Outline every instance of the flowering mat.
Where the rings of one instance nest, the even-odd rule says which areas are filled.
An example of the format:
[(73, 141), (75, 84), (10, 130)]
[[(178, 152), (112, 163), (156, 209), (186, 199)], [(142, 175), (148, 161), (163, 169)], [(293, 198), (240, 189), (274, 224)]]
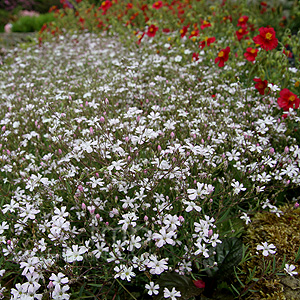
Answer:
[[(261, 79), (247, 85), (244, 80), (248, 62), (244, 58), (234, 64), (227, 64), (231, 49), (222, 46), (210, 60), (203, 49), (198, 51), (197, 59), (192, 59), (193, 52), (187, 45), (189, 38), (171, 45), (168, 40), (161, 39), (154, 43), (149, 35), (139, 47), (135, 44), (129, 48), (115, 35), (83, 33), (60, 36), (55, 41), (29, 45), (8, 50), (0, 70), (0, 172), (1, 184), (0, 237), (2, 254), (0, 258), (1, 296), (13, 299), (175, 299), (231, 299), (248, 295), (255, 299), (255, 288), (261, 284), (268, 292), (268, 280), (275, 278), (271, 290), (279, 293), (283, 290), (276, 278), (284, 273), (297, 277), (299, 240), (294, 242), (291, 252), (283, 253), (278, 236), (261, 230), (252, 249), (248, 229), (254, 225), (257, 212), (273, 220), (269, 227), (280, 221), (291, 228), (299, 217), (297, 200), (300, 180), (299, 165), (300, 152), (297, 133), (299, 119), (292, 103), (300, 105), (296, 94), (275, 84), (266, 83)], [(261, 29), (260, 39), (271, 40), (272, 30)], [(299, 76), (299, 69), (289, 65), (287, 71)], [(248, 262), (258, 257), (255, 267)], [(265, 47), (276, 47), (274, 40)]]

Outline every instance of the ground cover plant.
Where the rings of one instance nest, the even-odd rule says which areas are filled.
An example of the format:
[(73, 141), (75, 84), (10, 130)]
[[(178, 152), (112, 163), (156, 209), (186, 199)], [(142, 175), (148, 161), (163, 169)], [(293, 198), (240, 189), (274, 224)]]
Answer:
[[(1, 200), (0, 225), (1, 249), (0, 266), (1, 298), (20, 299), (209, 299), (257, 298), (286, 299), (285, 292), (279, 282), (281, 276), (298, 277), (300, 240), (294, 237), (292, 245), (284, 238), (284, 229), (290, 238), (299, 230), (299, 130), (299, 33), (297, 28), (298, 2), (292, 3), (287, 11), (280, 3), (267, 3), (187, 1), (138, 1), (126, 2), (106, 0), (98, 7), (83, 1), (65, 1), (63, 10), (53, 9), (56, 20), (42, 28), (35, 42), (7, 50), (0, 69), (0, 120), (1, 124), (0, 143)], [(254, 226), (263, 219), (263, 230)]]

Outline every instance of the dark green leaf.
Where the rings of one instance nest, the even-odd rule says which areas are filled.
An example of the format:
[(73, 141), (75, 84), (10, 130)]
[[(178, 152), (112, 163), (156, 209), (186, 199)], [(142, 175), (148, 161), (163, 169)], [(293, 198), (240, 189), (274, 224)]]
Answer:
[[(234, 238), (229, 238), (222, 241), (222, 244), (218, 244), (215, 248), (210, 249), (210, 257), (203, 260), (204, 267), (206, 268), (206, 272), (209, 277), (218, 277), (218, 279), (227, 278), (233, 272), (233, 268), (239, 264), (242, 259), (243, 253), (243, 245), (241, 240), (237, 238), (233, 237)], [(217, 263), (217, 265), (213, 264)]]
[(191, 298), (192, 297), (199, 295), (203, 292), (203, 289), (200, 289), (195, 286), (192, 279), (191, 278), (184, 275), (179, 275), (179, 274), (175, 272), (170, 272), (172, 273), (167, 273), (162, 275), (156, 282), (160, 287), (160, 291), (158, 295), (153, 298), (155, 300), (160, 300), (164, 299), (164, 294), (163, 292), (164, 288), (169, 288), (167, 289), (172, 290), (173, 286), (177, 291), (180, 291), (181, 295), (181, 297), (176, 299), (179, 299), (186, 300)]

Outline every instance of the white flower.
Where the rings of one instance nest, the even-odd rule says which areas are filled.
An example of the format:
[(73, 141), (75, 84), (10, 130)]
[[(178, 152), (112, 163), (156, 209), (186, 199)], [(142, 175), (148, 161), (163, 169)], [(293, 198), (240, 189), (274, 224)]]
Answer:
[(152, 238), (156, 240), (156, 246), (160, 248), (161, 247), (165, 244), (167, 243), (168, 244), (174, 245), (175, 243), (172, 238), (175, 234), (175, 233), (176, 232), (172, 231), (167, 232), (165, 227), (164, 227), (158, 232), (160, 233), (154, 233)]
[(72, 249), (68, 248), (65, 254), (65, 258), (67, 262), (71, 263), (75, 261), (82, 261), (83, 259), (83, 258), (82, 254), (86, 253), (88, 250), (85, 246), (81, 246), (80, 249), (78, 245), (74, 245), (73, 244)]
[(247, 189), (245, 188), (244, 188), (242, 183), (239, 183), (237, 180), (236, 182), (234, 178), (233, 181), (231, 184), (232, 187), (234, 187), (234, 192), (233, 190), (234, 195), (236, 195), (240, 193), (240, 191), (244, 191)]
[(120, 266), (116, 266), (114, 269), (117, 273), (114, 277), (114, 278), (118, 278), (119, 277), (123, 280), (131, 281), (131, 277), (135, 277), (136, 274), (132, 271), (133, 267), (132, 266), (128, 267), (122, 264)]
[(290, 264), (285, 264), (285, 268), (283, 269), (291, 276), (296, 275), (299, 273), (293, 270), (296, 268), (293, 264), (289, 265)]
[(248, 225), (251, 221), (250, 217), (245, 213), (244, 212), (240, 218), (241, 219), (245, 220), (246, 225)]
[(156, 256), (152, 254), (149, 258), (149, 262), (147, 263), (147, 267), (150, 268), (151, 268), (150, 271), (151, 274), (155, 274), (158, 275), (162, 273), (166, 270), (168, 269), (167, 263), (168, 259), (169, 258), (158, 260)]
[(48, 279), (52, 281), (54, 285), (61, 284), (65, 284), (69, 282), (68, 278), (66, 277), (65, 276), (63, 273), (59, 272), (56, 276), (53, 272), (50, 278)]
[(172, 290), (171, 292), (168, 288), (164, 288), (164, 298), (170, 298), (172, 300), (176, 300), (177, 297), (181, 297), (181, 295), (180, 291), (176, 291), (176, 290), (173, 286)]
[(159, 286), (158, 284), (154, 284), (154, 282), (149, 282), (149, 284), (146, 284), (145, 287), (148, 291), (148, 293), (151, 297), (153, 294), (156, 295), (159, 293)]
[(267, 242), (263, 242), (262, 245), (257, 245), (257, 250), (263, 250), (262, 254), (265, 256), (268, 256), (270, 254), (275, 254), (276, 252), (277, 251), (271, 249), (276, 249), (276, 247), (272, 244), (268, 245), (268, 243)]
[(196, 250), (194, 254), (196, 255), (200, 254), (204, 254), (202, 255), (206, 258), (210, 257), (209, 256), (208, 251), (209, 251), (206, 247), (206, 246), (204, 243), (203, 245), (199, 242), (194, 244), (196, 245), (195, 246), (199, 249), (197, 250)]

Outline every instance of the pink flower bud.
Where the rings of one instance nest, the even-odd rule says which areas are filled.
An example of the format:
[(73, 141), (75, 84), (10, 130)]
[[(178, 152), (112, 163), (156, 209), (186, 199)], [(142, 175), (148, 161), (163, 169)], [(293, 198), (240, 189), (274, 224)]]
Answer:
[(93, 134), (94, 132), (93, 128), (91, 127), (89, 128), (90, 134)]
[(172, 139), (173, 138), (175, 137), (175, 133), (173, 132), (172, 131), (170, 135)]
[(128, 142), (129, 141), (129, 137), (127, 135), (125, 138), (125, 142)]
[(100, 122), (103, 123), (105, 122), (105, 119), (102, 115), (100, 118)]
[(160, 145), (159, 144), (157, 148), (159, 152), (160, 151), (162, 150), (162, 149)]
[(84, 211), (86, 208), (85, 202), (84, 204), (83, 202), (81, 206)]
[(289, 149), (287, 145), (284, 150), (285, 153), (288, 153), (289, 151)]
[(148, 216), (145, 215), (144, 217), (144, 221), (148, 221)]
[(299, 207), (299, 203), (297, 202), (294, 204), (294, 208), (298, 208)]
[(97, 173), (95, 173), (95, 175), (98, 179), (99, 178), (99, 174)]
[(53, 289), (54, 287), (54, 285), (52, 281), (50, 281), (47, 287), (49, 289)]
[(270, 150), (270, 154), (274, 154), (275, 152), (274, 148), (271, 148)]
[(98, 221), (100, 219), (100, 215), (98, 214), (95, 215), (95, 216)]
[(185, 220), (183, 216), (179, 216), (178, 219), (182, 224)]
[(79, 184), (78, 189), (81, 193), (82, 192), (84, 191), (83, 187), (84, 186), (80, 185)]
[(211, 237), (213, 233), (213, 230), (211, 228), (208, 232), (208, 236)]
[(62, 150), (60, 149), (58, 149), (58, 153), (61, 154), (62, 154)]

